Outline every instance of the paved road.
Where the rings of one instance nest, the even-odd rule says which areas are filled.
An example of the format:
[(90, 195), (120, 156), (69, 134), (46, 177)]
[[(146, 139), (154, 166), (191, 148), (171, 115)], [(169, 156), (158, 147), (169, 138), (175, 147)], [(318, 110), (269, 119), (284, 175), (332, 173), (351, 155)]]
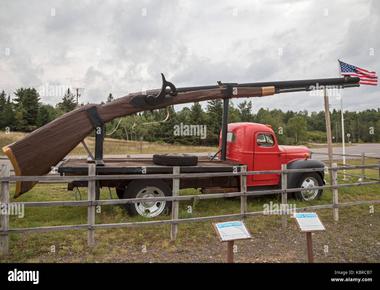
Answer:
[[(375, 156), (380, 157), (380, 143), (374, 143), (368, 144), (370, 143), (366, 144), (355, 144), (346, 147), (346, 154), (350, 155), (351, 154), (355, 155), (359, 155), (364, 152), (366, 156)], [(310, 149), (316, 154), (313, 154), (312, 158), (315, 159), (322, 160), (326, 160), (327, 158), (327, 151), (328, 153), (327, 147), (322, 147), (324, 148), (314, 148)], [(334, 147), (333, 149), (333, 153), (336, 154), (342, 154), (342, 147)], [(335, 155), (333, 159), (342, 159), (342, 156)], [(352, 159), (359, 158), (361, 157), (357, 157), (351, 156), (353, 157), (346, 157), (346, 159)], [(324, 154), (317, 154), (319, 153), (326, 153)]]
[[(380, 143), (372, 143), (370, 144), (355, 144), (346, 147), (346, 154), (360, 154), (365, 151), (366, 156), (380, 156)], [(323, 147), (321, 148), (313, 148), (312, 151), (314, 153), (312, 157), (313, 159), (322, 160), (327, 160), (327, 147)], [(130, 157), (151, 157), (153, 154), (131, 154)], [(0, 166), (3, 164), (11, 164), (6, 157), (0, 157)], [(342, 147), (334, 147), (332, 151), (336, 154), (342, 154)], [(203, 156), (207, 156), (211, 153), (189, 153), (194, 155)], [(110, 157), (125, 157), (125, 155), (110, 155)], [(334, 159), (341, 159), (341, 156), (334, 156)], [(319, 153), (326, 153), (324, 154), (317, 154)], [(351, 158), (357, 158), (355, 157), (348, 157)], [(85, 157), (84, 155), (80, 157)], [(356, 157), (359, 158), (361, 157)]]

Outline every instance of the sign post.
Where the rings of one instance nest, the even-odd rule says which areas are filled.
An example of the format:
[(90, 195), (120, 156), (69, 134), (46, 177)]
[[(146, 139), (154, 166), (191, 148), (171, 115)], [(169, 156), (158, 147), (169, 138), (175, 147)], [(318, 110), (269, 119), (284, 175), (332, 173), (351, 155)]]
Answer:
[(234, 241), (239, 240), (250, 239), (251, 236), (246, 227), (243, 221), (228, 221), (230, 222), (214, 223), (213, 225), (216, 232), (219, 237), (221, 242), (227, 242), (227, 263), (234, 263)]
[(305, 232), (306, 234), (307, 254), (309, 264), (314, 262), (313, 250), (312, 241), (312, 233), (316, 231), (325, 231), (325, 228), (319, 218), (317, 214), (312, 212), (310, 213), (295, 213), (294, 216), (296, 219), (298, 226), (299, 227), (301, 232)]
[(234, 244), (234, 240), (230, 241), (228, 241), (227, 244), (227, 263), (234, 263), (234, 254), (233, 250)]

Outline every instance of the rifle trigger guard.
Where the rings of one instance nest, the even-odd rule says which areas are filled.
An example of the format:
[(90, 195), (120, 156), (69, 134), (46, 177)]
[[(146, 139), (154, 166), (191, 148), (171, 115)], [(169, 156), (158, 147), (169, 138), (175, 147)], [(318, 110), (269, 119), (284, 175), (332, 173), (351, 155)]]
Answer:
[(165, 97), (167, 93), (166, 89), (169, 88), (169, 92), (168, 92), (170, 96), (176, 96), (177, 94), (177, 90), (174, 84), (166, 80), (164, 75), (165, 74), (161, 73), (162, 79), (162, 87), (160, 92), (156, 95), (147, 95), (146, 98), (146, 102), (150, 105), (156, 105), (160, 103)]

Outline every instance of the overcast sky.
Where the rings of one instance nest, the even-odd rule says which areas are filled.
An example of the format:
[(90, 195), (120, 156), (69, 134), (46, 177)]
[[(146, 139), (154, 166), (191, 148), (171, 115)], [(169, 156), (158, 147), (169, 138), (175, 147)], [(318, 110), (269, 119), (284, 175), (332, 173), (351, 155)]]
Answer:
[[(121, 97), (130, 92), (159, 87), (161, 71), (178, 87), (185, 86), (214, 84), (219, 80), (226, 82), (250, 82), (332, 77), (339, 77), (338, 59), (373, 71), (380, 72), (380, 1), (359, 0), (337, 1), (282, 1), (278, 0), (258, 1), (192, 1), (188, 0), (146, 1), (69, 1), (38, 1), (0, 0), (0, 88), (9, 93), (20, 87), (37, 87), (41, 93), (43, 102), (54, 104), (59, 100), (64, 88), (85, 88), (80, 102), (97, 103), (105, 99), (111, 91), (115, 97)], [(255, 111), (260, 108), (279, 108), (285, 110), (323, 110), (323, 97), (310, 96), (306, 93), (288, 93), (254, 100)], [(365, 87), (348, 89), (344, 93), (344, 104), (346, 109), (357, 110), (380, 107), (380, 96), (378, 87)], [(338, 101), (333, 97), (331, 101), (333, 107), (338, 107)]]

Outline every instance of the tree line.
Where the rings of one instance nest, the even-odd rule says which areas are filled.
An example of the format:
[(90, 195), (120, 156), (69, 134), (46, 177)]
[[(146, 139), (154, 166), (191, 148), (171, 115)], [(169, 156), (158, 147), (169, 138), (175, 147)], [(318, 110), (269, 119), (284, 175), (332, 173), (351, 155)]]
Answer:
[[(191, 145), (201, 145), (210, 146), (217, 145), (223, 113), (223, 104), (221, 100), (211, 100), (204, 106), (198, 103), (194, 103), (189, 107), (185, 107), (180, 110), (174, 110), (173, 106), (163, 109), (139, 113), (114, 120), (106, 124), (107, 136), (120, 139), (153, 141)], [(230, 102), (228, 122), (255, 122), (271, 125), (281, 144), (302, 144), (310, 142), (321, 143), (326, 141), (324, 112), (292, 111), (283, 112), (277, 109), (270, 110), (262, 108), (253, 114), (253, 102), (248, 100), (235, 105)], [(61, 115), (74, 109), (78, 106), (74, 95), (69, 89), (56, 106), (42, 103), (36, 88), (20, 88), (14, 92), (14, 97), (7, 96), (3, 90), (0, 94), (0, 130), (20, 131), (29, 132), (53, 120)], [(356, 112), (344, 111), (346, 142), (380, 142), (380, 108)], [(207, 130), (206, 138), (202, 136), (178, 136), (173, 134), (174, 128), (177, 124), (206, 126)], [(331, 113), (331, 121), (333, 138), (334, 142), (341, 142), (341, 111), (333, 109)], [(110, 93), (106, 100), (108, 102), (113, 101), (113, 97)]]

